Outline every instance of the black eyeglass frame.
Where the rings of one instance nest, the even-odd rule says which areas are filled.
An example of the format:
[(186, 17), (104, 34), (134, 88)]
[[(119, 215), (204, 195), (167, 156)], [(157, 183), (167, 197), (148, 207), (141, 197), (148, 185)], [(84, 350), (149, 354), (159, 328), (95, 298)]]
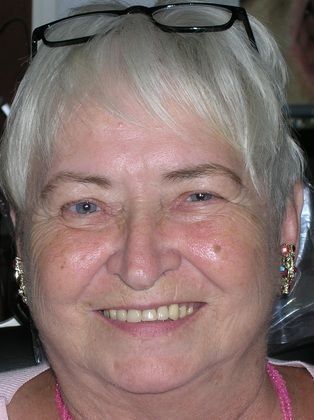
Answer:
[[(241, 7), (235, 6), (212, 3), (207, 3), (191, 2), (189, 3), (178, 3), (149, 7), (140, 5), (136, 5), (123, 9), (108, 10), (87, 12), (70, 16), (50, 22), (34, 29), (32, 36), (32, 58), (36, 55), (38, 42), (41, 41), (46, 45), (50, 47), (56, 47), (80, 44), (85, 43), (94, 38), (97, 34), (68, 40), (54, 41), (46, 40), (45, 33), (47, 29), (60, 22), (70, 20), (77, 17), (100, 14), (109, 14), (119, 16), (130, 14), (142, 13), (150, 17), (153, 23), (165, 32), (191, 33), (212, 32), (223, 31), (229, 29), (234, 23), (237, 20), (241, 21), (243, 24), (250, 42), (254, 49), (258, 52), (258, 50), (254, 35), (245, 9)], [(198, 26), (189, 27), (183, 26), (172, 26), (164, 25), (156, 21), (153, 16), (154, 13), (159, 10), (173, 8), (179, 6), (210, 6), (225, 9), (231, 12), (231, 16), (229, 21), (220, 25)]]

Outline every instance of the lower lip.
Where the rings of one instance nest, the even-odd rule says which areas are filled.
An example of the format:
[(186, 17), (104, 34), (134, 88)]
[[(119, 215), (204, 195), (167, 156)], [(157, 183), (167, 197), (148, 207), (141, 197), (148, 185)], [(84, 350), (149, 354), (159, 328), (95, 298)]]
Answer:
[(201, 310), (204, 305), (203, 304), (197, 309), (192, 314), (174, 321), (173, 320), (161, 321), (153, 321), (141, 322), (133, 323), (124, 321), (112, 320), (110, 318), (106, 318), (101, 312), (97, 312), (100, 318), (104, 321), (111, 326), (129, 334), (138, 337), (142, 337), (151, 338), (160, 336), (165, 335), (172, 332), (189, 323), (195, 321), (198, 317)]

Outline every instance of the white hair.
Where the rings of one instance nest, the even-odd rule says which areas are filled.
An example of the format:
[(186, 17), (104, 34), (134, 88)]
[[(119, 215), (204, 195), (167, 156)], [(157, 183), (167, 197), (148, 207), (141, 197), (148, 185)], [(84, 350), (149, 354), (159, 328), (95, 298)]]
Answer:
[[(294, 185), (303, 175), (303, 159), (301, 151), (291, 137), (283, 115), (285, 100), (286, 68), (276, 43), (264, 27), (255, 18), (249, 17), (258, 48), (258, 53), (253, 49), (241, 22), (235, 22), (230, 29), (215, 33), (168, 33), (159, 28), (144, 14), (131, 14), (112, 19), (110, 24), (92, 20), (81, 27), (82, 33), (96, 32), (97, 36), (85, 44), (53, 48), (42, 45), (22, 81), (16, 95), (1, 148), (0, 165), (0, 181), (6, 195), (18, 214), (22, 214), (40, 192), (43, 175), (51, 163), (57, 132), (77, 105), (87, 100), (95, 101), (109, 111), (123, 116), (127, 113), (123, 105), (123, 91), (127, 87), (128, 92), (151, 113), (168, 123), (174, 119), (168, 106), (170, 101), (202, 118), (205, 123), (217, 130), (241, 155), (258, 194), (264, 194), (267, 199), (276, 223), (281, 219), (288, 196)], [(108, 9), (108, 5), (97, 3), (91, 10)], [(66, 27), (67, 35), (74, 29), (74, 24), (68, 23)], [(81, 13), (92, 8), (77, 8), (74, 13)], [(174, 23), (176, 18), (175, 12), (169, 19)], [(115, 8), (122, 8), (121, 4), (116, 4)]]

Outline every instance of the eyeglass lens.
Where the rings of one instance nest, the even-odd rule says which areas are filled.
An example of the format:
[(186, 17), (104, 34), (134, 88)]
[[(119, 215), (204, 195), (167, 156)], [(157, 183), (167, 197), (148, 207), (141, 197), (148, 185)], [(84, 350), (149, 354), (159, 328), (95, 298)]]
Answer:
[[(159, 24), (172, 27), (183, 27), (192, 28), (216, 26), (224, 25), (228, 23), (232, 17), (232, 11), (221, 7), (206, 5), (195, 5), (187, 4), (185, 5), (177, 5), (160, 9), (152, 13), (152, 18)], [(110, 24), (117, 15), (113, 14), (100, 12), (88, 15), (74, 16), (72, 18), (58, 22), (47, 28), (44, 35), (47, 42), (57, 42), (65, 40), (73, 40), (78, 38), (87, 37), (107, 32)]]
[(163, 25), (175, 27), (195, 27), (218, 26), (223, 25), (229, 22), (232, 16), (232, 12), (229, 10), (215, 6), (201, 5), (176, 5), (178, 6), (160, 9), (153, 13), (153, 17), (155, 21)]

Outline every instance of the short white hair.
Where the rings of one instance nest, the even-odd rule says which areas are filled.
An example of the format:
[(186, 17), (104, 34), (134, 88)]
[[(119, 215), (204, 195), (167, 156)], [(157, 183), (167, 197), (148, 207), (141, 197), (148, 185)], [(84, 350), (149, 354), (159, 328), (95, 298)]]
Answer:
[[(285, 102), (286, 67), (275, 41), (262, 24), (250, 16), (250, 21), (258, 48), (258, 54), (252, 47), (241, 22), (237, 22), (228, 30), (216, 33), (168, 33), (155, 26), (148, 17), (142, 14), (130, 14), (113, 19), (110, 25), (100, 29), (101, 23), (95, 22), (95, 30), (99, 35), (85, 44), (52, 48), (42, 45), (24, 77), (16, 94), (2, 144), (0, 157), (1, 185), (12, 206), (20, 215), (40, 192), (43, 175), (51, 163), (57, 132), (76, 106), (86, 100), (95, 101), (108, 111), (124, 116), (123, 99), (120, 86), (127, 87), (129, 93), (150, 112), (167, 122), (173, 119), (167, 106), (170, 101), (201, 117), (205, 123), (217, 130), (241, 155), (257, 193), (266, 196), (276, 223), (282, 218), (287, 199), (295, 183), (303, 178), (303, 157), (299, 147), (291, 137), (283, 113)], [(107, 4), (99, 3), (91, 9), (101, 10), (108, 9)], [(74, 13), (81, 13), (92, 8), (77, 8)], [(93, 28), (90, 22), (85, 30), (90, 32)], [(67, 27), (67, 33), (71, 33), (71, 23)], [(123, 7), (120, 2), (115, 8)]]

